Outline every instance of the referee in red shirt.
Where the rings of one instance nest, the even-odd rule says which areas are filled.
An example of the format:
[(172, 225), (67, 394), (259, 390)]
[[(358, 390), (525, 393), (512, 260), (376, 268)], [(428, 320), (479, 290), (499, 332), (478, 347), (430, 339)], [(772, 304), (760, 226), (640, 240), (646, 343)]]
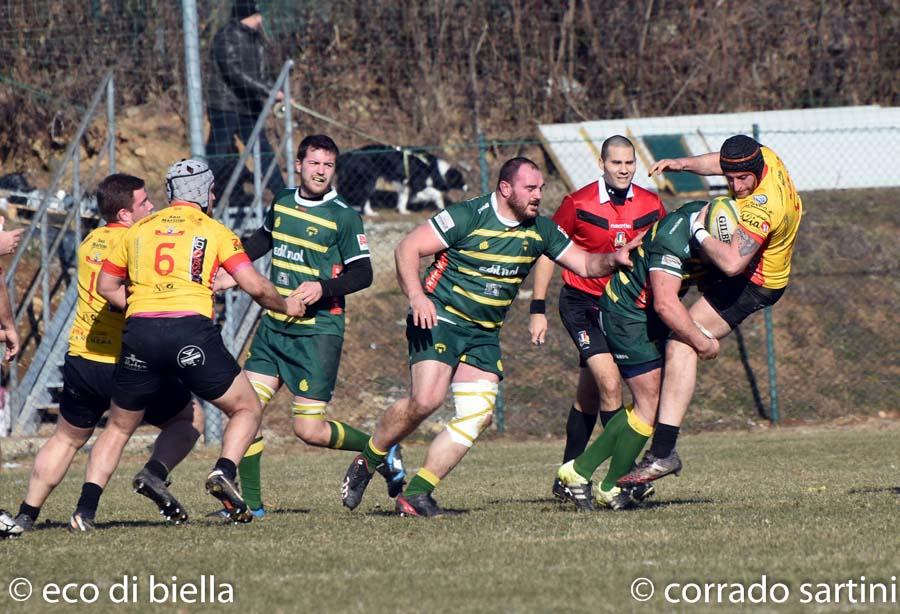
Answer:
[[(608, 138), (602, 144), (600, 162), (603, 172), (602, 179), (591, 183), (565, 197), (552, 219), (567, 232), (577, 246), (591, 253), (611, 253), (667, 214), (658, 195), (632, 183), (636, 168), (635, 151), (632, 142), (624, 136), (616, 135)], [(584, 451), (599, 414), (601, 424), (605, 426), (616, 413), (624, 409), (620, 375), (599, 325), (599, 300), (610, 277), (585, 278), (563, 269), (564, 284), (559, 295), (559, 309), (561, 320), (579, 352), (580, 370), (575, 402), (570, 408), (566, 429), (567, 439), (562, 462), (573, 459)], [(545, 310), (546, 295), (554, 270), (554, 262), (542, 256), (535, 267), (533, 299), (531, 303), (529, 328), (533, 344), (540, 345), (544, 342), (548, 326)], [(559, 497), (563, 486), (557, 479), (553, 485), (553, 494)], [(651, 491), (632, 493), (635, 498), (642, 499), (650, 495)]]

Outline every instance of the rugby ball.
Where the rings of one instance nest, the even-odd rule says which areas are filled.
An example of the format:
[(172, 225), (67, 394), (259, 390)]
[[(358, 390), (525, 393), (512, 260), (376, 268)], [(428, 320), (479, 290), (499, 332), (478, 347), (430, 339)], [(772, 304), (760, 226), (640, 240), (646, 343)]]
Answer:
[(732, 237), (739, 223), (739, 212), (736, 202), (731, 198), (727, 196), (721, 196), (710, 200), (704, 223), (705, 227), (711, 236), (725, 243), (730, 243)]

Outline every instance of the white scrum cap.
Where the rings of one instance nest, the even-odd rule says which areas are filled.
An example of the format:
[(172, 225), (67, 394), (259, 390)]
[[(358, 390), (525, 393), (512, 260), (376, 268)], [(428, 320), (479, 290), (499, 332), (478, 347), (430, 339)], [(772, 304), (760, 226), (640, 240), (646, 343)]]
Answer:
[(214, 182), (214, 176), (208, 165), (202, 161), (194, 159), (186, 159), (173, 164), (168, 171), (166, 177), (166, 189), (168, 201), (180, 200), (198, 204), (205, 212), (211, 205), (210, 195)]

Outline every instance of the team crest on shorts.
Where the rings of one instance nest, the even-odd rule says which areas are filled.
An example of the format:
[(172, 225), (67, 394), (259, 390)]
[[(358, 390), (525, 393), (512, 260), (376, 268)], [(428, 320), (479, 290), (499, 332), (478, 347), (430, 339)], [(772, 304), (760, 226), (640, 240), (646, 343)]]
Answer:
[(590, 338), (589, 334), (586, 330), (578, 331), (577, 340), (578, 338), (578, 344), (580, 348), (584, 348), (590, 345)]
[(435, 347), (435, 351), (439, 354), (443, 353), (447, 350), (447, 346), (445, 344), (441, 343), (437, 343), (434, 347)]
[(483, 293), (488, 296), (499, 297), (501, 292), (501, 286), (497, 283), (489, 282), (485, 284), (484, 292)]
[(309, 391), (309, 385), (307, 379), (302, 379), (304, 380), (301, 380), (298, 387), (300, 391), (305, 392)]
[(205, 355), (201, 348), (195, 345), (190, 345), (182, 348), (179, 351), (177, 355), (177, 362), (181, 368), (187, 368), (194, 367), (205, 364)]

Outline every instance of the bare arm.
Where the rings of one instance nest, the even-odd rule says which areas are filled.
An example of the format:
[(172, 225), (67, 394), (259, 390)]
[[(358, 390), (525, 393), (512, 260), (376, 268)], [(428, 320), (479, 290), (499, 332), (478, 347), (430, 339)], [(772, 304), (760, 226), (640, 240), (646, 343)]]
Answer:
[(2, 339), (6, 346), (5, 359), (10, 360), (20, 351), (19, 340), (15, 326), (15, 321), (8, 293), (7, 287), (5, 283), (0, 283), (0, 323)]
[(233, 277), (227, 273), (223, 267), (218, 269), (213, 285), (213, 292), (221, 292), (235, 287), (237, 284)]
[(723, 174), (720, 164), (720, 154), (717, 152), (710, 152), (710, 153), (694, 156), (671, 159), (662, 159), (653, 164), (649, 171), (648, 176), (658, 175), (665, 171), (685, 171), (704, 176)]
[(611, 274), (618, 268), (631, 268), (632, 264), (630, 256), (631, 251), (640, 245), (646, 231), (640, 233), (622, 247), (612, 253), (589, 253), (573, 245), (563, 253), (556, 262), (582, 277), (604, 277)]
[(763, 244), (747, 233), (739, 226), (736, 230), (730, 243), (724, 243), (711, 236), (704, 239), (701, 243), (701, 247), (715, 265), (728, 276), (733, 277), (745, 271), (753, 258)]
[(431, 329), (437, 322), (436, 310), (431, 300), (426, 296), (420, 277), (420, 261), (422, 257), (433, 255), (446, 248), (432, 226), (427, 221), (412, 231), (402, 239), (395, 249), (395, 260), (398, 282), (401, 289), (408, 298), (414, 324), (424, 328)]
[(305, 312), (305, 306), (298, 297), (290, 297), (286, 299), (279, 295), (274, 285), (251, 266), (244, 266), (231, 273), (238, 286), (248, 294), (258, 303), (265, 308), (291, 316), (302, 316)]
[(98, 279), (96, 287), (97, 293), (115, 308), (124, 311), (127, 306), (127, 301), (125, 285), (126, 279), (112, 275), (101, 270)]
[(693, 347), (701, 359), (714, 359), (718, 353), (720, 343), (715, 339), (711, 339), (704, 335), (694, 323), (688, 311), (677, 295), (681, 285), (681, 278), (663, 271), (650, 270), (650, 283), (653, 299), (653, 308), (662, 320), (679, 339)]
[[(533, 301), (545, 301), (548, 289), (554, 274), (555, 269), (554, 262), (546, 256), (541, 256), (535, 265), (534, 270), (533, 297)], [(531, 337), (531, 342), (536, 345), (542, 345), (545, 340), (548, 327), (548, 321), (545, 313), (531, 313), (529, 320), (529, 330)]]

